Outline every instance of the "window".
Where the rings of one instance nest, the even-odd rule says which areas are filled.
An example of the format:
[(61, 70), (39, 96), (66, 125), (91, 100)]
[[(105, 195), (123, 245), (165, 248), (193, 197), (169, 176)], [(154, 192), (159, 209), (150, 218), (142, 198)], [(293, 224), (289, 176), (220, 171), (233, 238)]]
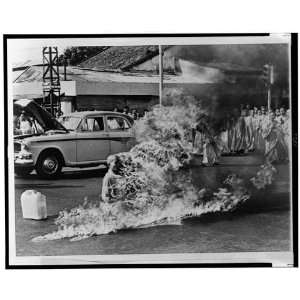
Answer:
[(124, 131), (129, 129), (130, 127), (127, 121), (123, 118), (122, 117), (108, 116), (107, 119), (107, 125), (109, 130), (114, 131)]
[(66, 129), (71, 130), (76, 130), (79, 124), (81, 119), (78, 117), (63, 116), (59, 118), (59, 121)]
[(79, 130), (82, 131), (90, 132), (95, 131), (103, 131), (104, 129), (104, 124), (103, 117), (97, 117), (95, 118), (91, 118), (83, 119), (79, 127)]

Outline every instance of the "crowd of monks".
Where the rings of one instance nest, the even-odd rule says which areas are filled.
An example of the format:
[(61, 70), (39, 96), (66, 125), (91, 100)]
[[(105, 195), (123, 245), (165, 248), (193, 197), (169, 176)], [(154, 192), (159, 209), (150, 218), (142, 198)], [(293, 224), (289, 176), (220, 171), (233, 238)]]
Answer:
[(221, 155), (239, 155), (253, 152), (263, 154), (268, 162), (272, 163), (277, 162), (284, 162), (288, 161), (289, 151), (288, 152), (290, 136), (289, 125), (290, 112), (282, 107), (275, 110), (269, 110), (268, 112), (264, 106), (260, 108), (248, 106), (239, 110), (235, 109), (232, 114), (228, 114), (224, 117), (221, 130), (218, 130), (218, 133), (209, 126), (205, 116), (202, 117), (193, 129), (193, 142), (194, 152), (203, 155), (203, 165), (209, 165), (218, 164)]

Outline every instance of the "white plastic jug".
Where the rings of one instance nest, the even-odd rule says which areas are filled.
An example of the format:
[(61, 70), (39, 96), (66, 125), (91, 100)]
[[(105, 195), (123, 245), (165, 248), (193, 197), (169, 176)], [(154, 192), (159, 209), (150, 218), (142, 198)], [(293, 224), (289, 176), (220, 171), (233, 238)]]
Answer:
[(46, 219), (47, 217), (46, 196), (37, 191), (33, 190), (27, 190), (22, 193), (21, 198), (21, 203), (23, 215), (23, 218), (28, 219), (33, 219), (37, 220)]

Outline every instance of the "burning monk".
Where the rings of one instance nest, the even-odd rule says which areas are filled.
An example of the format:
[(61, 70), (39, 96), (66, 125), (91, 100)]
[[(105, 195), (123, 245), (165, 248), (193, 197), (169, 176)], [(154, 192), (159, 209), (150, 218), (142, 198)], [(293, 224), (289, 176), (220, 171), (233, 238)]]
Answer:
[(284, 138), (284, 134), (280, 126), (276, 121), (275, 118), (275, 114), (272, 112), (270, 112), (268, 121), (266, 122), (265, 123), (262, 129), (262, 133), (263, 137), (265, 140), (265, 153), (266, 161), (270, 163), (282, 161), (284, 161), (288, 159), (288, 151)]
[(106, 174), (103, 179), (102, 188), (102, 200), (107, 203), (113, 203), (126, 196), (120, 194), (121, 190), (117, 187), (122, 179), (123, 176), (119, 175), (121, 167), (120, 165), (121, 163), (119, 158), (117, 155), (113, 155), (108, 157), (108, 164), (109, 168), (107, 173)]

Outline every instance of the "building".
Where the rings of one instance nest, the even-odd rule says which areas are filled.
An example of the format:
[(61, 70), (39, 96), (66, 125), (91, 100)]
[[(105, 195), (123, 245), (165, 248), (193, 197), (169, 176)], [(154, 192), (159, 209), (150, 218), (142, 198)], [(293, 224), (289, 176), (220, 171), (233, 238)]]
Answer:
[[(60, 67), (61, 81), (61, 99), (62, 111), (66, 113), (76, 110), (111, 110), (115, 107), (122, 108), (126, 105), (137, 110), (142, 110), (158, 103), (159, 97), (158, 46), (120, 46), (116, 47), (110, 47), (76, 66)], [(266, 92), (259, 78), (260, 70), (248, 67), (223, 63), (200, 63), (185, 59), (177, 55), (179, 46), (173, 46), (164, 48), (163, 65), (163, 88), (179, 88), (199, 98), (206, 98), (213, 97), (218, 99), (219, 104), (226, 103), (226, 107), (240, 103), (262, 103), (266, 97)], [(29, 98), (42, 103), (43, 94), (42, 83), (43, 65), (22, 65), (22, 69), (15, 69), (13, 88), (14, 99)]]

